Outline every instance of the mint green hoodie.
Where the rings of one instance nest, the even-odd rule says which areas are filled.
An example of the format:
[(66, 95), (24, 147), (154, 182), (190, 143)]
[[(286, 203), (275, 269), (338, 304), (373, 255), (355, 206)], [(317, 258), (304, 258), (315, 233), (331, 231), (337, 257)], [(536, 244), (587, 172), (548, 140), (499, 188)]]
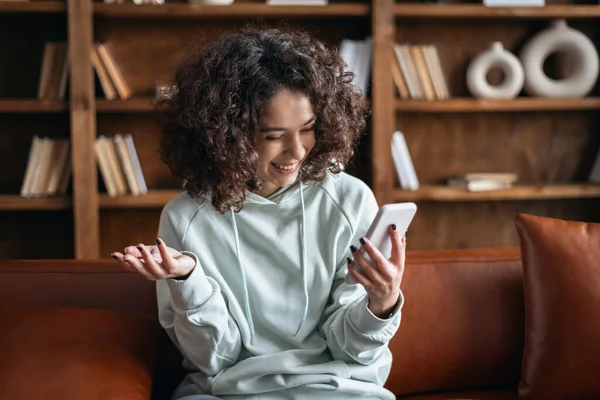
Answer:
[(209, 200), (195, 201), (185, 193), (168, 202), (161, 215), (158, 235), (167, 245), (196, 257), (197, 266), (188, 279), (181, 281), (170, 279), (157, 281), (159, 317), (161, 324), (184, 356), (184, 367), (190, 372), (173, 395), (174, 399), (192, 394), (209, 393), (224, 399), (351, 399), (395, 399), (394, 395), (383, 387), (390, 370), (392, 359), (387, 343), (398, 329), (403, 298), (387, 319), (376, 318), (367, 308), (368, 298), (363, 286), (345, 284), (350, 244), (359, 245), (358, 239), (365, 234), (378, 209), (373, 193), (363, 182), (345, 173), (328, 176), (322, 184), (294, 184), (283, 188), (268, 198), (249, 193), (243, 211), (221, 214), (214, 209)]

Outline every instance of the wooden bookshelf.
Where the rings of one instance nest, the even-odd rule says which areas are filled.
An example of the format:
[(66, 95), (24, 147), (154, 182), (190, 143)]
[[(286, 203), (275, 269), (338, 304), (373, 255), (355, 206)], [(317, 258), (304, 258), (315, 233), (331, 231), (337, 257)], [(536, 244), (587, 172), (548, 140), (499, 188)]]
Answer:
[(535, 98), (522, 97), (511, 100), (484, 100), (469, 98), (454, 98), (446, 100), (421, 101), (419, 100), (396, 100), (396, 110), (402, 112), (447, 113), (482, 112), (510, 112), (563, 111), (592, 110), (600, 110), (600, 97), (590, 97), (578, 99), (557, 99)]
[(326, 6), (270, 6), (263, 3), (234, 3), (228, 6), (188, 4), (184, 3), (178, 4), (151, 5), (119, 4), (106, 4), (98, 2), (94, 4), (94, 16), (106, 16), (114, 18), (245, 18), (249, 17), (272, 18), (291, 18), (354, 17), (369, 16), (370, 8), (368, 4), (354, 3), (333, 3)]
[(173, 198), (182, 193), (182, 190), (153, 190), (144, 195), (135, 196), (129, 195), (115, 197), (111, 197), (106, 194), (100, 194), (100, 207), (103, 209), (128, 208), (162, 208)]
[[(528, 212), (559, 218), (590, 220), (598, 219), (599, 185), (584, 184), (600, 143), (600, 84), (587, 97), (579, 99), (547, 99), (530, 97), (524, 93), (510, 101), (474, 99), (467, 91), (465, 75), (469, 61), (495, 41), (501, 41), (508, 50), (517, 52), (528, 38), (542, 29), (554, 18), (567, 18), (569, 25), (587, 34), (600, 48), (600, 5), (551, 4), (544, 7), (492, 8), (470, 3), (403, 3), (392, 0), (334, 1), (327, 6), (268, 6), (261, 0), (240, 0), (229, 6), (192, 5), (185, 2), (160, 5), (109, 4), (90, 0), (58, 1), (0, 1), (0, 31), (5, 39), (1, 56), (0, 113), (0, 181), (4, 194), (0, 198), (0, 218), (7, 230), (18, 232), (7, 249), (23, 249), (32, 228), (60, 233), (37, 245), (39, 258), (67, 255), (82, 259), (104, 257), (128, 244), (154, 239), (161, 208), (182, 190), (158, 155), (160, 135), (152, 114), (151, 96), (160, 80), (170, 73), (189, 46), (255, 21), (265, 28), (296, 24), (334, 47), (343, 39), (373, 38), (372, 80), (369, 99), (373, 112), (369, 132), (357, 153), (366, 164), (356, 165), (381, 204), (402, 201), (416, 201), (420, 209), (410, 229), (411, 249), (516, 245), (513, 213)], [(392, 80), (390, 43), (436, 44), (451, 96), (447, 101), (399, 101)], [(68, 198), (23, 199), (18, 195), (33, 134), (71, 138), (73, 175)], [(93, 145), (98, 136), (132, 132), (149, 191), (148, 195), (109, 197), (98, 174)], [(42, 51), (45, 41), (68, 41), (70, 60), (68, 101), (38, 101), (36, 97)], [(134, 95), (129, 100), (107, 100), (94, 87), (96, 80), (89, 56), (94, 41), (110, 41)], [(438, 185), (449, 177), (463, 172), (517, 172), (520, 181), (531, 183), (493, 192), (469, 192)], [(390, 150), (391, 134), (400, 129), (405, 135), (421, 185), (417, 192), (400, 190)], [(28, 257), (26, 253), (10, 253), (1, 256)], [(574, 182), (569, 184), (543, 182)]]
[(513, 188), (489, 191), (470, 191), (453, 188), (442, 185), (425, 185), (414, 191), (398, 189), (394, 190), (394, 198), (398, 201), (410, 201), (414, 202), (431, 201), (496, 201), (519, 200), (538, 200), (561, 199), (596, 198), (600, 198), (600, 184), (596, 185), (590, 184), (549, 184), (547, 185), (518, 185)]
[(574, 19), (572, 18), (591, 19), (600, 17), (600, 5), (583, 5), (553, 4), (542, 7), (488, 7), (478, 4), (403, 4), (399, 3), (394, 5), (393, 12), (396, 17), (407, 18), (504, 18), (528, 18), (532, 19), (565, 18)]
[(64, 13), (66, 10), (66, 1), (47, 1), (0, 1), (0, 13)]
[(65, 112), (69, 110), (68, 102), (64, 101), (54, 101), (46, 100), (42, 101), (35, 99), (0, 99), (0, 113), (48, 113)]
[(39, 211), (50, 210), (68, 210), (71, 206), (71, 199), (66, 197), (31, 198), (24, 198), (17, 195), (0, 195), (0, 212), (13, 211), (28, 211), (35, 210)]
[[(556, 18), (566, 18), (571, 27), (584, 33), (596, 43), (600, 37), (600, 5), (553, 4), (542, 7), (486, 7), (480, 4), (451, 3), (435, 4), (388, 2), (373, 3), (374, 66), (373, 83), (372, 187), (380, 204), (407, 201), (417, 202), (419, 210), (410, 228), (411, 249), (518, 245), (513, 219), (516, 213), (525, 212), (557, 218), (594, 221), (600, 218), (597, 209), (600, 196), (600, 185), (585, 184), (600, 145), (600, 138), (597, 134), (600, 84), (585, 98), (556, 99), (532, 97), (524, 91), (514, 100), (483, 100), (472, 97), (466, 85), (466, 71), (472, 59), (488, 48), (493, 41), (501, 41), (505, 48), (516, 54), (525, 42)], [(419, 45), (432, 44), (438, 48), (443, 72), (451, 97), (445, 100), (428, 101), (399, 99), (395, 89), (391, 68), (395, 55), (389, 48), (389, 42)], [(438, 184), (453, 176), (471, 172), (515, 172), (523, 184), (505, 190), (474, 192), (452, 188)], [(419, 191), (400, 190), (390, 150), (391, 135), (397, 129), (404, 134), (420, 185)], [(561, 67), (558, 61), (551, 69), (556, 73)]]

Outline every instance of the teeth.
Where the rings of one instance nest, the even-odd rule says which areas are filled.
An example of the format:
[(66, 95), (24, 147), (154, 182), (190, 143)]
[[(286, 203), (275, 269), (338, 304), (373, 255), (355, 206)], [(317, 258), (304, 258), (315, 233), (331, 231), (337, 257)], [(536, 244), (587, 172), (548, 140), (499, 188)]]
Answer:
[(296, 168), (297, 164), (297, 163), (290, 166), (291, 165), (284, 165), (273, 163), (273, 165), (280, 169), (285, 170), (294, 170)]

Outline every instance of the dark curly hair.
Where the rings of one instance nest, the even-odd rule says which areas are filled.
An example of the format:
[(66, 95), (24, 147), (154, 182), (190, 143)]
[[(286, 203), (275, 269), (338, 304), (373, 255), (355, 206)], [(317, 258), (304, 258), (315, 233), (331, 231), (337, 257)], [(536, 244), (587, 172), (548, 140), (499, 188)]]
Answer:
[(258, 175), (257, 135), (259, 131), (258, 124), (264, 105), (282, 88), (301, 91), (310, 98), (316, 118), (316, 143), (299, 172), (301, 182), (322, 182), (328, 170), (336, 175), (354, 154), (358, 138), (364, 133), (368, 110), (362, 95), (352, 86), (353, 74), (344, 70), (344, 63), (337, 53), (306, 33), (295, 29), (278, 30), (271, 29), (245, 28), (242, 32), (230, 33), (218, 41), (193, 52), (183, 60), (170, 83), (169, 95), (156, 97), (154, 101), (157, 114), (157, 121), (161, 128), (160, 156), (174, 174), (183, 179), (186, 191), (193, 199), (206, 195), (211, 196), (213, 205), (221, 214), (233, 207), (238, 211), (244, 206), (246, 190), (262, 191), (262, 183)]

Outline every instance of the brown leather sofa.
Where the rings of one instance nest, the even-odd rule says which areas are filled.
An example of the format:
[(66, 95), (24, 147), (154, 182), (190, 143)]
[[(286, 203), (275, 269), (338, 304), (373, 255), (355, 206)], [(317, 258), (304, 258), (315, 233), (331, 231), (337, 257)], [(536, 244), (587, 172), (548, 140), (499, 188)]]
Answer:
[[(167, 399), (171, 391), (181, 378), (180, 357), (156, 321), (155, 293), (153, 283), (120, 269), (112, 260), (85, 261), (67, 260), (30, 261), (0, 260), (0, 399), (93, 399), (116, 400)], [(409, 252), (402, 288), (406, 299), (400, 329), (390, 344), (394, 357), (393, 369), (386, 385), (402, 399), (436, 400), (441, 399), (472, 399), (493, 400), (516, 399), (520, 373), (524, 339), (524, 318), (523, 277), (519, 248)]]

